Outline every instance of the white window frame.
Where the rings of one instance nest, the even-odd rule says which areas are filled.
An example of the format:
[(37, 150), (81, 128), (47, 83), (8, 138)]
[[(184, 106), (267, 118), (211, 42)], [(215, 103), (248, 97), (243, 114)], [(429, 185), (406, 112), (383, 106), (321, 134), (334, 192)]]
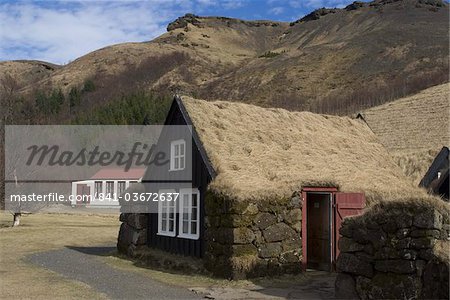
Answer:
[[(106, 180), (105, 183), (105, 195), (107, 199), (113, 199), (114, 197), (115, 185), (115, 181), (111, 180)], [(111, 189), (108, 188), (110, 187)]]
[[(184, 189), (180, 189), (180, 194), (178, 199), (179, 205), (179, 230), (178, 237), (197, 240), (200, 236), (200, 212), (201, 202), (200, 193), (198, 189), (186, 188)], [(193, 193), (197, 195), (197, 202), (196, 225), (196, 233), (194, 234), (191, 233), (192, 215), (192, 197)], [(189, 195), (188, 202), (188, 233), (183, 233), (183, 221), (184, 221), (183, 217), (184, 195)]]
[(103, 196), (101, 195), (103, 191), (102, 189), (103, 185), (103, 181), (99, 181), (97, 180), (95, 181), (94, 182), (94, 197), (95, 195), (98, 199), (99, 198)]
[[(170, 171), (177, 171), (184, 170), (186, 166), (186, 145), (185, 140), (181, 139), (179, 140), (175, 140), (171, 142), (170, 147)], [(183, 145), (183, 154), (179, 153), (177, 154), (179, 155), (175, 155), (175, 149), (177, 145), (180, 148), (181, 145)], [(178, 168), (175, 167), (175, 160), (178, 159)], [(181, 166), (181, 160), (183, 163), (183, 167), (179, 167)]]
[[(171, 237), (175, 237), (176, 235), (176, 218), (177, 212), (176, 205), (176, 201), (162, 201), (158, 200), (158, 230), (157, 235), (167, 236)], [(170, 210), (171, 206), (173, 209), (173, 231), (169, 231), (170, 215)], [(165, 223), (166, 230), (163, 230), (162, 226), (163, 224), (162, 214), (164, 209), (165, 209), (167, 216)], [(163, 194), (164, 193), (174, 193), (177, 191), (168, 189), (169, 190), (159, 190), (159, 195)]]
[[(118, 180), (120, 181), (117, 181), (117, 196), (119, 197), (123, 194), (126, 189), (126, 181), (122, 180)], [(123, 189), (121, 190), (120, 188), (122, 185)]]

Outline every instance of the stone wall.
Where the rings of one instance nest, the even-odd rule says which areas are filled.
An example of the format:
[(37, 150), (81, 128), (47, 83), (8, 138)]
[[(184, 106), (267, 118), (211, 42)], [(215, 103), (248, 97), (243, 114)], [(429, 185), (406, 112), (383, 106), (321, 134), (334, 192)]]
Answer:
[(337, 268), (339, 273), (336, 279), (336, 297), (348, 299), (358, 298), (365, 299), (449, 299), (449, 274), (448, 247), (446, 257), (439, 255), (436, 249), (436, 244), (448, 246), (449, 234), (450, 226), (447, 218), (443, 218), (442, 214), (432, 207), (423, 207), (419, 210), (409, 208), (406, 203), (402, 210), (400, 206), (395, 209), (374, 209), (361, 216), (345, 219), (340, 230), (341, 237), (339, 243), (340, 254), (337, 261)]
[(147, 238), (148, 214), (130, 213), (120, 213), (120, 220), (122, 223), (120, 227), (118, 238), (117, 247), (118, 251), (129, 256), (133, 257), (137, 249), (141, 246), (146, 246)]
[(300, 272), (302, 255), (301, 244), (301, 220), (302, 216), (300, 195), (294, 194), (291, 198), (267, 201), (254, 201), (250, 202), (236, 201), (209, 193), (205, 199), (206, 208), (206, 242), (205, 267), (217, 276), (235, 279)]

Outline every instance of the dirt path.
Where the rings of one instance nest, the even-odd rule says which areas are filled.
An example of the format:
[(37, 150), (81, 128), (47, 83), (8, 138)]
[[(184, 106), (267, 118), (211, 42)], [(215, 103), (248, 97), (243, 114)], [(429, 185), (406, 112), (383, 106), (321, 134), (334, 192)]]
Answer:
[(33, 254), (28, 256), (27, 260), (32, 263), (60, 274), (67, 278), (83, 282), (89, 285), (98, 291), (105, 294), (108, 298), (115, 299), (198, 299), (203, 298), (202, 296), (183, 288), (166, 284), (132, 272), (128, 272), (114, 268), (106, 264), (99, 259), (99, 255), (105, 254), (115, 249), (114, 247), (78, 248), (75, 247)]
[(301, 299), (313, 300), (320, 299), (334, 299), (334, 288), (335, 274), (331, 274), (326, 272), (313, 271), (311, 272), (307, 272), (306, 279), (303, 283), (280, 287), (265, 287), (256, 285), (252, 288), (213, 287), (207, 288), (195, 288), (190, 290), (206, 295), (206, 298), (213, 299), (229, 300), (234, 299)]
[(298, 283), (281, 287), (272, 287), (268, 285), (261, 286), (257, 284), (239, 288), (235, 286), (221, 286), (199, 287), (188, 289), (155, 280), (140, 274), (119, 269), (102, 262), (101, 257), (115, 250), (113, 246), (105, 247), (73, 247), (33, 254), (27, 257), (26, 261), (60, 274), (69, 279), (86, 283), (97, 291), (112, 299), (199, 299), (203, 298), (214, 299), (306, 299), (334, 299), (334, 274), (322, 272), (307, 272), (301, 284)]

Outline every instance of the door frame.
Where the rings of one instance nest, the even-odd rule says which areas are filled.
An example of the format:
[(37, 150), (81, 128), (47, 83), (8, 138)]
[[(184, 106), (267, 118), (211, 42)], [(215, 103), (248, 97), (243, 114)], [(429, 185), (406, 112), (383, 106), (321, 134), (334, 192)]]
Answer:
[(302, 229), (301, 233), (302, 243), (302, 268), (305, 272), (307, 268), (307, 220), (308, 222), (307, 214), (307, 210), (308, 206), (307, 202), (307, 194), (311, 193), (330, 194), (330, 243), (331, 265), (331, 269), (333, 265), (334, 252), (333, 248), (335, 238), (334, 235), (334, 194), (339, 190), (335, 187), (306, 187), (301, 190), (302, 198)]

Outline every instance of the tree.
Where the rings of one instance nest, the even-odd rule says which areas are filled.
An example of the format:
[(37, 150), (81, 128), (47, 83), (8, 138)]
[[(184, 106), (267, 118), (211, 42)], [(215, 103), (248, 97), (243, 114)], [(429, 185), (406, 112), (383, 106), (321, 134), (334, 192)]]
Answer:
[(71, 108), (77, 106), (81, 101), (81, 94), (78, 89), (77, 87), (72, 87), (70, 90), (68, 95), (69, 99), (69, 105)]

